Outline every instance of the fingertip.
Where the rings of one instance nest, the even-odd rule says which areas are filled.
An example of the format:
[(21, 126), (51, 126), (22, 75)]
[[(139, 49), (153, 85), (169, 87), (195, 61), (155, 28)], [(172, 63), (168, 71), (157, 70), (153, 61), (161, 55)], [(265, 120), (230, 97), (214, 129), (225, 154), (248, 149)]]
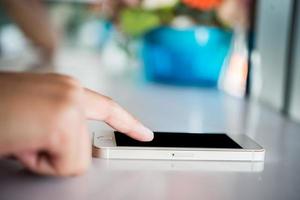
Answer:
[(153, 140), (154, 139), (154, 135), (153, 131), (152, 131), (146, 127), (142, 125), (138, 128), (137, 132), (139, 135), (139, 140), (142, 141), (148, 142)]

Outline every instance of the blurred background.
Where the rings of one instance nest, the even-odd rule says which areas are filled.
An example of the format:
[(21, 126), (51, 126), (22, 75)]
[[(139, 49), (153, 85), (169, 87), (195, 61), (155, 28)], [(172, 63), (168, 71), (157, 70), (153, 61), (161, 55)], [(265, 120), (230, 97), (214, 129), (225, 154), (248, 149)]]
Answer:
[[(201, 89), (218, 91), (242, 99), (260, 102), (295, 120), (300, 122), (300, 3), (296, 0), (157, 0), (22, 0), (2, 0), (0, 10), (0, 70), (7, 71), (20, 71), (49, 72), (53, 71), (71, 74), (80, 71), (79, 78), (86, 86), (93, 85), (97, 82), (100, 92), (107, 79), (115, 81), (122, 80), (129, 82), (137, 86), (145, 84), (167, 85), (171, 87)], [(92, 70), (90, 66), (97, 67), (99, 71)], [(90, 77), (98, 73), (96, 80)]]

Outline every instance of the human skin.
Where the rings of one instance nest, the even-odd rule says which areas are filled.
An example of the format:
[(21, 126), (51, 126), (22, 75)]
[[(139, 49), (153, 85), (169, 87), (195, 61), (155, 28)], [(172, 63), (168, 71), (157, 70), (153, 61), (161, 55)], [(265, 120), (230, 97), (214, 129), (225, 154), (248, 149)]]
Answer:
[(10, 16), (23, 32), (26, 36), (34, 45), (40, 49), (43, 57), (46, 61), (50, 61), (52, 58), (56, 48), (58, 44), (59, 36), (52, 23), (47, 12), (47, 8), (43, 2), (39, 0), (1, 0), (0, 3), (4, 8), (8, 15)]
[(81, 174), (87, 170), (91, 161), (91, 144), (87, 127), (87, 119), (103, 121), (115, 129), (135, 139), (142, 141), (149, 141), (153, 139), (153, 133), (111, 99), (107, 97), (82, 87), (78, 81), (71, 77), (57, 74), (10, 73), (0, 73), (0, 157), (8, 156), (12, 156), (19, 160), (26, 168), (35, 173), (44, 175), (65, 176), (76, 175)]
[[(43, 1), (39, 0), (0, 0), (0, 6), (2, 5), (7, 13), (19, 27), (30, 41), (40, 49), (46, 61), (51, 60), (59, 43), (60, 38), (60, 34), (56, 28), (52, 23), (48, 13), (47, 6)], [(108, 12), (107, 15), (113, 15), (120, 7), (124, 5), (129, 6), (135, 6), (139, 4), (139, 0), (102, 0), (104, 1), (99, 0), (103, 8), (102, 12), (103, 11)], [(94, 3), (97, 4), (97, 2)]]

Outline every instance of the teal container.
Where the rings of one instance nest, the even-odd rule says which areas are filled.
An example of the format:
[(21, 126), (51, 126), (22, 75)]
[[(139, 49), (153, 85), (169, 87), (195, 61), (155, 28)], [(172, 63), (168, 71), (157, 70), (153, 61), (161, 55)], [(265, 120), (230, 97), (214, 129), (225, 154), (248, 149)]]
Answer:
[(142, 59), (144, 66), (145, 75), (148, 80), (157, 82), (184, 85), (192, 85), (212, 87), (216, 87), (220, 76), (220, 74), (230, 50), (233, 33), (216, 27), (200, 26), (186, 29), (177, 29), (169, 27), (161, 27), (150, 32), (144, 36), (142, 50)]

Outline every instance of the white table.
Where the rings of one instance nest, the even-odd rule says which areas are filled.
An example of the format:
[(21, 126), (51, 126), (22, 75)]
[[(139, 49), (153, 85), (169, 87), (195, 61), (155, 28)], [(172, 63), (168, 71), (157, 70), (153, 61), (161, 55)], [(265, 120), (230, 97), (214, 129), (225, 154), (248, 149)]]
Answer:
[[(95, 159), (87, 174), (79, 177), (67, 178), (54, 178), (34, 176), (22, 171), (20, 166), (12, 161), (0, 160), (0, 199), (44, 200), (53, 199), (57, 200), (102, 199), (106, 200), (113, 199), (144, 199), (148, 200), (157, 199), (204, 199), (215, 200), (219, 199), (230, 200), (240, 199), (271, 200), (280, 200), (284, 199), (295, 200), (300, 199), (300, 125), (285, 118), (266, 107), (231, 97), (214, 90), (194, 88), (174, 87), (145, 83), (133, 78), (116, 75), (112, 76), (99, 66), (97, 62), (97, 55), (82, 57), (76, 57), (76, 53), (61, 53), (56, 65), (58, 71), (76, 76), (86, 86), (108, 95), (112, 97), (136, 116), (145, 124), (154, 130), (163, 131), (212, 132), (226, 132), (236, 134), (246, 134), (253, 138), (266, 149), (266, 159), (261, 173), (251, 165), (203, 162), (193, 164), (169, 163), (152, 161), (148, 164), (141, 161), (136, 161), (128, 164), (128, 161), (118, 161), (114, 163), (105, 160)], [(103, 124), (92, 122), (91, 126), (99, 130), (106, 128)], [(81, 62), (72, 61), (75, 57)], [(147, 166), (142, 168), (141, 164)]]

